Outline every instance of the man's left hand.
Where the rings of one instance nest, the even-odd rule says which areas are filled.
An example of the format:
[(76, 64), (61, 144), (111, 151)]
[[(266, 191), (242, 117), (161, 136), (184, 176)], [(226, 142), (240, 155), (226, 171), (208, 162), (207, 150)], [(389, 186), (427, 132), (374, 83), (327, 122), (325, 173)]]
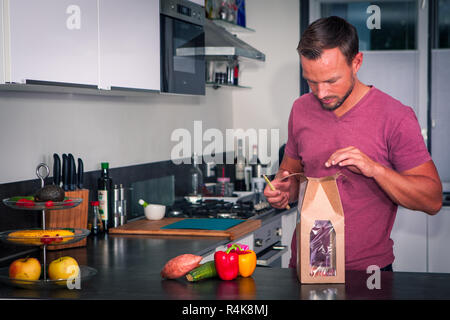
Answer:
[(351, 146), (349, 147), (343, 148), (336, 151), (329, 157), (325, 164), (326, 168), (335, 165), (346, 167), (350, 170), (355, 173), (361, 174), (367, 177), (373, 177), (379, 172), (382, 167), (380, 164), (374, 161), (356, 147)]

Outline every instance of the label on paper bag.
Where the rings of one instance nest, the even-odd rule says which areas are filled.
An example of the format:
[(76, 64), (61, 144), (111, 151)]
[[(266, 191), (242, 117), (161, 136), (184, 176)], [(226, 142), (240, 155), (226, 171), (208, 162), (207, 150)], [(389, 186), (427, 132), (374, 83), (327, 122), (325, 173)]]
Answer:
[(336, 276), (336, 234), (332, 224), (329, 220), (316, 220), (310, 234), (310, 276), (314, 277), (317, 276)]

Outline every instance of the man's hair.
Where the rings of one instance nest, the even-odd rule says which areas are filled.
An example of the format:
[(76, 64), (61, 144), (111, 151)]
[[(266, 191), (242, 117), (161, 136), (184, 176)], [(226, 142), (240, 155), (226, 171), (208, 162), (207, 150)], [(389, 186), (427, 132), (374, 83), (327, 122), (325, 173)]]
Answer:
[(356, 28), (345, 20), (336, 16), (332, 16), (319, 19), (310, 24), (303, 34), (297, 48), (298, 53), (308, 59), (315, 60), (321, 57), (323, 49), (328, 49), (339, 48), (342, 53), (346, 58), (348, 64), (350, 65), (353, 59), (359, 50), (359, 42)]

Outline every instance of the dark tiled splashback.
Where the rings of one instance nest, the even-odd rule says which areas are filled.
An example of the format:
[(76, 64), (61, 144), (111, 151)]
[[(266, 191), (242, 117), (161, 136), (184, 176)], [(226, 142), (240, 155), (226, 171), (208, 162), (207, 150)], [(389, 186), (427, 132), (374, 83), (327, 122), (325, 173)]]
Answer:
[[(110, 176), (113, 180), (113, 184), (122, 184), (125, 188), (129, 188), (133, 185), (140, 185), (136, 182), (143, 182), (152, 179), (174, 176), (174, 192), (175, 197), (183, 196), (189, 183), (189, 179), (188, 174), (190, 165), (186, 164), (175, 165), (171, 160), (165, 161), (137, 165), (115, 168), (110, 168)], [(41, 227), (41, 211), (24, 211), (11, 209), (0, 202), (0, 231), (28, 228), (37, 228)], [(33, 194), (40, 187), (40, 179), (34, 179), (32, 180), (22, 181), (4, 184), (0, 184), (0, 199), (18, 195), (28, 195)], [(89, 201), (96, 200), (97, 180), (101, 172), (100, 170), (85, 172), (84, 183), (84, 187), (90, 190)], [(30, 249), (30, 247), (14, 246), (10, 244), (0, 243), (0, 261), (5, 257)], [(234, 177), (234, 165), (225, 165), (225, 170), (226, 176)], [(142, 213), (130, 210), (133, 206), (128, 205), (128, 218), (132, 218)], [(216, 177), (205, 179), (205, 183), (215, 181)], [(217, 165), (217, 171), (221, 174), (223, 165)], [(47, 178), (44, 184), (51, 184), (53, 179)], [(128, 192), (128, 200), (132, 198)]]

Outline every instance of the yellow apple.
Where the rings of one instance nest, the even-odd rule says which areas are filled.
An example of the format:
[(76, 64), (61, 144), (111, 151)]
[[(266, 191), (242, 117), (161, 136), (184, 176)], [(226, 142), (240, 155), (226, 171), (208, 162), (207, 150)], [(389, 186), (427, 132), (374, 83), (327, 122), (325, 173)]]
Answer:
[(76, 260), (69, 256), (64, 256), (52, 261), (49, 265), (48, 270), (48, 275), (51, 280), (57, 280), (61, 279), (65, 280), (70, 278), (74, 279), (74, 278), (78, 277), (80, 270), (79, 266)]
[(13, 279), (24, 280), (32, 280), (34, 281), (39, 279), (41, 274), (41, 265), (39, 261), (35, 258), (28, 258), (24, 258), (18, 259), (12, 262), (9, 268), (9, 277)]

